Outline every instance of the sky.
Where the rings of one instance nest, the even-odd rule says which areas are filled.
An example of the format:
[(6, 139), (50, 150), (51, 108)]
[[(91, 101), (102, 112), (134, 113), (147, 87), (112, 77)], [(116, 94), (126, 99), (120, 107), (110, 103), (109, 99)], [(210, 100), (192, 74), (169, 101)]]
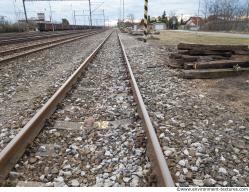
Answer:
[[(76, 24), (87, 24), (89, 12), (88, 1), (84, 0), (79, 0), (77, 1), (27, 1), (26, 6), (28, 17), (36, 17), (36, 12), (44, 12), (45, 14), (46, 20), (49, 20), (50, 12), (50, 8), (49, 4), (51, 5), (52, 19), (55, 22), (60, 22), (62, 18), (67, 18), (70, 23), (74, 23), (73, 14), (75, 10), (76, 18)], [(152, 17), (162, 15), (164, 9), (168, 15), (174, 11), (177, 15), (182, 15), (190, 16), (197, 15), (198, 11), (199, 0), (149, 0), (149, 15)], [(93, 24), (101, 24), (103, 21), (103, 8), (105, 11), (106, 20), (113, 24), (120, 18), (120, 0), (91, 0), (92, 4), (92, 9), (98, 8), (93, 13)], [(5, 16), (5, 19), (9, 20), (13, 22), (18, 19), (24, 19), (22, 0), (0, 0), (0, 16)], [(124, 0), (125, 6), (125, 19), (130, 14), (134, 15), (135, 19), (141, 19), (143, 16), (143, 12), (144, 0)]]

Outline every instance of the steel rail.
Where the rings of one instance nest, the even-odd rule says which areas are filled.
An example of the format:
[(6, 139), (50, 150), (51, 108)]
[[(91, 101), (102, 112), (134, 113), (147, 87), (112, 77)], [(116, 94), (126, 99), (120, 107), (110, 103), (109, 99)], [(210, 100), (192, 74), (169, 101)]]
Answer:
[(67, 43), (72, 42), (79, 39), (91, 36), (97, 34), (101, 32), (103, 32), (104, 31), (100, 31), (98, 32), (94, 32), (87, 34), (83, 34), (79, 36), (75, 37), (68, 38), (66, 39), (67, 40), (63, 39), (60, 41), (52, 44), (48, 43), (48, 45), (44, 45), (44, 46), (33, 49), (31, 49), (25, 52), (21, 52), (13, 55), (6, 56), (2, 58), (0, 58), (0, 63), (3, 62), (7, 61), (20, 57), (25, 56), (29, 54), (33, 53), (50, 48)]
[[(89, 32), (85, 31), (85, 32), (79, 34), (75, 34), (67, 35), (69, 37), (54, 37), (57, 38), (61, 38), (59, 39), (53, 39), (48, 41), (35, 43), (36, 44), (27, 45), (16, 47), (8, 50), (0, 51), (0, 56), (4, 56), (9, 54), (18, 52), (32, 48), (40, 46), (49, 44), (58, 42), (69, 39), (76, 37), (82, 36), (84, 34), (90, 33)], [(97, 32), (97, 30), (92, 30), (94, 31), (90, 31), (91, 34), (93, 32)], [(40, 41), (42, 41), (41, 39)]]
[[(7, 45), (21, 43), (26, 42), (35, 41), (43, 39), (47, 39), (61, 36), (70, 35), (70, 33), (66, 33), (64, 34), (55, 34), (47, 35), (49, 34), (43, 35), (34, 35), (19, 37), (0, 39), (0, 44), (3, 45)], [(72, 34), (77, 34), (75, 33), (71, 33)]]
[(8, 40), (12, 41), (17, 40), (24, 38), (30, 38), (28, 37), (36, 38), (43, 37), (47, 37), (55, 35), (57, 35), (61, 34), (61, 35), (65, 34), (69, 34), (70, 33), (63, 31), (65, 32), (56, 33), (58, 32), (51, 33), (35, 32), (31, 33), (23, 34), (10, 35), (0, 36), (0, 44), (3, 40), (3, 42), (7, 42)]
[(6, 39), (0, 37), (0, 44), (3, 45), (18, 43), (27, 42), (38, 40), (47, 39), (52, 38), (65, 36), (70, 35), (83, 33), (89, 31), (88, 28), (87, 30), (74, 32), (55, 33), (49, 34), (33, 34), (27, 35), (20, 37), (10, 37), (4, 38)]
[(14, 32), (4, 33), (0, 33), (0, 40), (6, 38), (13, 38), (11, 37), (15, 38), (28, 36), (39, 35), (54, 34), (63, 33), (73, 31), (75, 30), (66, 30), (64, 31), (43, 31), (45, 32), (41, 31), (43, 32), (38, 31), (20, 32)]
[(62, 101), (68, 92), (76, 82), (81, 75), (85, 68), (93, 59), (104, 44), (108, 39), (112, 33), (106, 36), (104, 40), (99, 45), (83, 63), (79, 67), (68, 79), (55, 93), (43, 106), (31, 119), (20, 131), (0, 153), (0, 181), (5, 179), (8, 175), (11, 170), (24, 153), (26, 148), (35, 138), (39, 133), (45, 124), (46, 120), (53, 114), (57, 107), (58, 103)]
[(154, 128), (151, 121), (139, 89), (134, 75), (130, 64), (123, 44), (119, 34), (118, 35), (119, 43), (120, 43), (127, 67), (129, 73), (131, 86), (132, 86), (134, 96), (137, 102), (138, 106), (138, 110), (140, 117), (143, 121), (148, 141), (147, 146), (147, 148), (148, 154), (152, 164), (154, 174), (156, 175), (157, 181), (157, 186), (171, 187), (175, 187), (175, 185), (172, 178), (166, 161), (164, 156), (160, 145)]

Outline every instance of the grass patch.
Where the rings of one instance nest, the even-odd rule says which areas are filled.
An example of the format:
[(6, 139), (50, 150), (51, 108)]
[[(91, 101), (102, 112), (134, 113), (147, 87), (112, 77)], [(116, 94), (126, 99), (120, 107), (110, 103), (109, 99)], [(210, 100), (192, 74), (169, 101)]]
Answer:
[(219, 35), (219, 36), (205, 34), (191, 33), (186, 32), (162, 31), (160, 34), (160, 41), (165, 44), (170, 45), (176, 45), (180, 43), (189, 43), (208, 44), (237, 45), (249, 45), (249, 38), (232, 37), (226, 36), (223, 37)]

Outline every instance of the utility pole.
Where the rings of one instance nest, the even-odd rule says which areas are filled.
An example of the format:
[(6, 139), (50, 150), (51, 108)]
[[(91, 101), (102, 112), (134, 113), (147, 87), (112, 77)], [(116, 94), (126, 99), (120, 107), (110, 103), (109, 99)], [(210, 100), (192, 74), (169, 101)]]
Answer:
[(28, 23), (27, 12), (26, 11), (25, 0), (22, 0), (23, 4), (24, 11), (26, 23)]
[(92, 27), (92, 15), (91, 4), (91, 0), (89, 0), (89, 11), (90, 15), (89, 13), (90, 17), (90, 27)]
[(90, 17), (88, 15), (87, 19), (88, 17), (88, 27), (90, 30)]
[(71, 9), (71, 13), (72, 19), (71, 17), (72, 21), (74, 20), (73, 15), (73, 8), (71, 3), (70, 5)]
[(76, 18), (75, 9), (74, 12), (74, 25), (76, 25)]
[(107, 26), (109, 29), (109, 17), (106, 18), (107, 22)]
[(125, 11), (124, 0), (123, 1), (123, 23), (125, 19)]
[[(26, 22), (28, 22), (26, 10), (25, 5), (25, 1), (75, 1), (73, 0), (21, 0), (23, 1), (23, 5), (25, 14)], [(93, 24), (92, 21), (92, 13), (95, 11), (93, 10), (92, 12), (91, 2), (91, 0), (81, 0), (84, 1), (88, 1), (89, 3), (89, 14), (90, 12), (89, 17), (89, 24), (90, 28), (91, 28)]]
[(20, 26), (19, 21), (18, 14), (16, 10), (16, 6), (14, 1), (13, 0), (13, 4), (16, 18), (18, 27), (18, 31), (20, 32)]
[(49, 5), (50, 17), (50, 21), (52, 24), (52, 14), (51, 5), (49, 1)]
[(119, 12), (120, 12), (119, 20), (121, 21), (122, 15), (122, 0), (120, 0), (120, 8)]
[(82, 11), (83, 15), (82, 14), (83, 17), (83, 25), (85, 25), (85, 21), (84, 10)]
[(105, 13), (103, 8), (103, 14), (104, 26), (105, 28)]
[(55, 31), (54, 26), (54, 25), (52, 17), (52, 11), (50, 2), (49, 1), (50, 14), (50, 22), (52, 23), (53, 33)]
[(199, 24), (199, 20), (200, 8), (200, 0), (199, 1), (198, 12), (197, 21), (197, 25), (198, 29), (197, 30), (201, 29), (200, 28)]

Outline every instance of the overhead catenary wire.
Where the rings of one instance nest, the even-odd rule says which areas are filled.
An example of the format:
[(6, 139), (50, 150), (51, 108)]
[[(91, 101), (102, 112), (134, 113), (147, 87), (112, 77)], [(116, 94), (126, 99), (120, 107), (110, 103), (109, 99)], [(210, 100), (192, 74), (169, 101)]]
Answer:
[[(23, 6), (25, 17), (26, 23), (28, 23), (28, 18), (26, 8), (25, 2), (29, 1), (33, 2), (34, 1), (88, 1), (89, 9), (89, 24), (91, 28), (92, 24), (92, 10), (91, 6), (92, 6), (91, 0), (22, 0)], [(97, 7), (96, 9), (98, 9)]]

